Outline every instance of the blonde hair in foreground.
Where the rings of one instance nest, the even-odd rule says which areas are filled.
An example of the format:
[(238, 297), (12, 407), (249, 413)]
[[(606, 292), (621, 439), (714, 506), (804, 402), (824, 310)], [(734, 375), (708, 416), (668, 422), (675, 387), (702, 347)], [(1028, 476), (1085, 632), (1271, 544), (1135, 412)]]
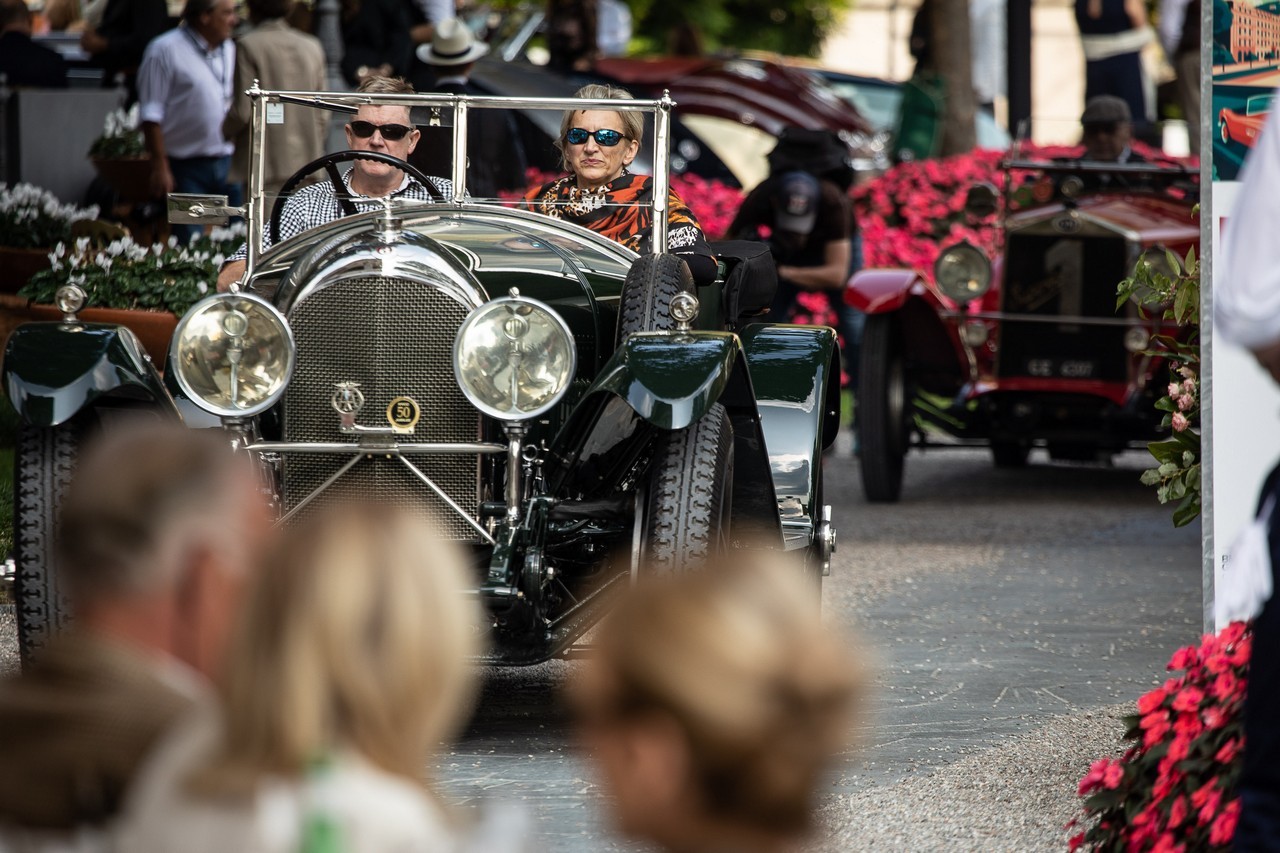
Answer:
[(285, 532), (275, 555), (260, 569), (230, 651), (224, 686), (226, 732), (223, 752), (192, 780), (194, 788), (208, 792), (245, 792), (265, 774), (299, 776), (316, 757), (336, 748), (350, 748), (383, 770), (415, 780), (422, 778), (425, 758), (435, 745), (453, 735), (470, 705), (479, 614), (475, 602), (462, 598), (468, 575), (460, 551), (438, 537), (429, 523), (391, 506), (351, 505), (324, 512)]
[(684, 732), (690, 750), (692, 783), (707, 814), (774, 833), (795, 835), (810, 829), (813, 801), (825, 772), (848, 741), (861, 682), (859, 671), (841, 639), (822, 627), (816, 591), (797, 565), (780, 556), (739, 551), (702, 570), (640, 584), (602, 627), (599, 640), (602, 696), (577, 698), (595, 706), (582, 709), (607, 720), (656, 714), (670, 716)]

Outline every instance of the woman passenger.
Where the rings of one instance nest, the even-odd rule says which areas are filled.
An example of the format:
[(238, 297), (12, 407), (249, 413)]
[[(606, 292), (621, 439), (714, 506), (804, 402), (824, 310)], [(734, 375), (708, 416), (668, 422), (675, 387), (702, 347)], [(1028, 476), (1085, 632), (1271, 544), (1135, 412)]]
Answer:
[(837, 754), (847, 743), (860, 682), (845, 647), (819, 624), (815, 591), (796, 565), (738, 550), (731, 559), (697, 572), (653, 580), (636, 587), (597, 631), (597, 653), (568, 691), (584, 744), (591, 749), (621, 831), (670, 851), (732, 850), (741, 853), (775, 853), (792, 847), (810, 831), (816, 795)]
[(479, 611), (460, 596), (468, 581), (461, 557), (423, 521), (393, 508), (351, 505), (323, 513), (285, 532), (277, 553), (258, 573), (234, 638), (221, 690), (222, 710), (190, 720), (162, 745), (137, 784), (122, 827), (119, 849), (133, 851), (240, 851), (294, 853), (301, 850), (442, 851), (454, 849), (454, 832), (440, 802), (422, 781), (429, 754), (454, 732), (469, 704)]
[[(637, 111), (587, 110), (567, 110), (562, 120), (560, 137), (555, 143), (570, 174), (526, 192), (522, 207), (591, 229), (639, 253), (647, 253), (652, 224), (653, 178), (629, 173), (629, 167), (639, 151), (643, 134), (643, 115)], [(668, 251), (685, 259), (697, 285), (714, 282), (718, 268), (697, 218), (673, 190), (669, 192)], [(590, 84), (580, 89), (574, 97), (594, 99), (632, 99), (627, 90), (602, 84)]]

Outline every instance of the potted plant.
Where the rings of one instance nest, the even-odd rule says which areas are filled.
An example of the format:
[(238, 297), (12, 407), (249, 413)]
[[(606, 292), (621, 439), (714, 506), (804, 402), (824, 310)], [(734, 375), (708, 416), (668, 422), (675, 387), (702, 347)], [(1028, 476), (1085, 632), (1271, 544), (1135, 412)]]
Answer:
[(146, 201), (149, 197), (150, 158), (145, 146), (143, 135), (139, 128), (139, 106), (135, 104), (128, 111), (118, 107), (105, 117), (103, 132), (93, 143), (88, 153), (98, 173), (116, 192), (123, 202)]
[(147, 247), (126, 235), (97, 246), (87, 237), (57, 244), (48, 256), (50, 267), (34, 275), (18, 295), (31, 301), (18, 320), (60, 320), (63, 314), (52, 304), (58, 288), (72, 283), (86, 291), (86, 307), (77, 314), (83, 321), (127, 326), (135, 331), (156, 364), (164, 364), (170, 338), (178, 320), (191, 305), (212, 291), (222, 261), (244, 241), (245, 227), (241, 224), (228, 228), (216, 228), (208, 235), (199, 236), (188, 245), (180, 245), (175, 237)]
[(48, 191), (30, 184), (21, 183), (10, 186), (0, 182), (0, 292), (14, 293), (36, 272), (49, 266), (48, 253), (56, 243), (70, 241), (72, 225), (77, 221), (95, 219), (98, 215), (97, 207), (82, 208), (64, 204)]

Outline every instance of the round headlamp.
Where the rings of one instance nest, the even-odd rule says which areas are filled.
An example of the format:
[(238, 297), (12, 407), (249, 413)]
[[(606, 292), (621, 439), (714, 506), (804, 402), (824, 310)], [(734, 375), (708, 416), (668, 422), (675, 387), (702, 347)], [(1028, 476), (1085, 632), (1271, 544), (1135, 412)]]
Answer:
[(243, 417), (258, 414), (276, 403), (288, 385), (295, 364), (295, 349), (291, 331), (283, 315), (261, 297), (245, 293), (225, 293), (209, 297), (196, 304), (177, 325), (170, 349), (170, 357), (180, 389), (200, 407), (221, 417)]
[(484, 414), (506, 421), (523, 420), (544, 413), (559, 402), (574, 376), (576, 364), (576, 348), (570, 331), (562, 318), (541, 302), (517, 295), (493, 300), (473, 311), (459, 329), (454, 346), (454, 369), (460, 388), (469, 401)]
[(990, 287), (992, 274), (991, 264), (981, 250), (969, 243), (963, 242), (943, 250), (935, 263), (935, 280), (940, 291), (954, 301), (963, 303), (983, 296)]
[(72, 283), (58, 288), (55, 294), (55, 303), (58, 309), (65, 315), (73, 315), (81, 309), (87, 300), (86, 292), (79, 286)]

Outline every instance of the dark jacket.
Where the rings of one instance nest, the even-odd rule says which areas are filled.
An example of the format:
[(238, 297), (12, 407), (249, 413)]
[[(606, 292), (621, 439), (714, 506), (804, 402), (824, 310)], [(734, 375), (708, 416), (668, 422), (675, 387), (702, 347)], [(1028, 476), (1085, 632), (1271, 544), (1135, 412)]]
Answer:
[(68, 84), (66, 63), (58, 53), (42, 45), (36, 43), (25, 33), (13, 31), (0, 34), (0, 74), (5, 76), (9, 86), (52, 88), (65, 88)]
[(132, 76), (140, 64), (145, 49), (152, 39), (169, 29), (172, 23), (169, 17), (165, 0), (108, 0), (97, 33), (108, 41), (108, 48), (94, 56), (95, 63), (104, 69), (104, 86), (114, 86), (114, 76), (120, 71)]
[[(467, 189), (471, 196), (479, 199), (496, 197), (498, 190), (524, 189), (526, 182), (527, 158), (511, 113), (506, 110), (473, 109), (468, 112), (468, 140), (469, 162), (467, 173)], [(452, 162), (452, 124), (434, 127), (419, 125), (420, 140), (408, 160), (429, 175), (451, 176)], [(483, 91), (469, 82), (441, 84), (423, 91), (445, 94), (464, 95), (484, 95)]]

